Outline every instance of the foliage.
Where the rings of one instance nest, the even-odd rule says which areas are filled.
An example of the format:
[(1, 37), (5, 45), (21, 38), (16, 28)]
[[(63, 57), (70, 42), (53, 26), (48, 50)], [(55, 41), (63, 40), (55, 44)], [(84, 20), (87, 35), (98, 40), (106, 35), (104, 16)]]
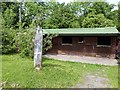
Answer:
[(16, 33), (15, 40), (15, 45), (17, 49), (18, 50), (16, 51), (21, 53), (21, 56), (28, 56), (33, 57), (34, 53), (34, 42), (33, 42), (35, 34), (35, 30), (33, 29), (34, 30), (30, 29), (26, 29), (22, 30), (24, 29), (20, 29), (16, 31), (19, 31)]
[[(5, 14), (3, 14), (4, 20), (5, 18), (5, 23), (4, 23), (7, 28), (8, 26), (8, 28), (12, 26), (14, 22), (15, 14), (15, 12), (14, 14), (12, 9), (8, 9), (8, 7), (5, 12)], [(9, 16), (9, 17), (8, 18), (8, 16)]]
[[(49, 4), (49, 9), (50, 13), (45, 19), (43, 23), (43, 27), (46, 28), (72, 28), (79, 27), (79, 22), (78, 24), (77, 17), (75, 15), (73, 10), (68, 7), (70, 6), (66, 5), (65, 4), (65, 3), (60, 4), (60, 3), (53, 2)], [(75, 25), (72, 25), (73, 24)]]
[(1, 23), (7, 28), (15, 27), (13, 28), (15, 28), (18, 21), (18, 15), (19, 17), (18, 12), (18, 8), (20, 3), (10, 2), (2, 2), (2, 16), (4, 20), (2, 21), (5, 21)]
[[(30, 29), (30, 28), (23, 29), (20, 25), (20, 28), (15, 30), (16, 29), (10, 28), (11, 29), (7, 28), (2, 28), (2, 47), (1, 45), (2, 49), (2, 53), (4, 54), (11, 53), (21, 53), (19, 54), (23, 57), (28, 56), (33, 58), (34, 54), (34, 41), (35, 35), (36, 31), (35, 33), (35, 28)], [(49, 34), (51, 35), (45, 35), (43, 39), (43, 54), (51, 48), (52, 48), (52, 38), (56, 37), (58, 35), (53, 35)], [(24, 25), (23, 23), (22, 27)]]
[[(34, 54), (34, 41), (35, 35), (36, 31), (35, 33), (35, 28), (29, 29), (31, 28), (25, 29), (23, 31), (22, 27), (21, 29), (19, 29), (16, 36), (15, 37), (15, 45), (17, 49), (18, 53), (19, 51), (22, 57), (28, 56), (33, 58)], [(47, 51), (52, 48), (52, 38), (56, 37), (58, 35), (53, 35), (49, 34), (51, 35), (45, 35), (43, 38), (43, 54), (47, 52), (45, 51)]]
[(113, 10), (115, 11), (111, 11), (109, 16), (112, 18), (110, 19), (114, 21), (113, 22), (117, 27), (118, 21), (118, 10)]
[(80, 28), (80, 24), (79, 21), (75, 20), (77, 21), (74, 21), (70, 23), (71, 25), (70, 24), (71, 28)]
[(43, 54), (45, 54), (48, 50), (52, 48), (52, 39), (56, 37), (58, 35), (54, 34), (47, 34), (49, 35), (44, 35), (43, 38)]
[(118, 17), (117, 20), (118, 18), (117, 22), (118, 20), (117, 27), (120, 32), (120, 3), (119, 1), (118, 8)]
[(93, 13), (89, 13), (91, 14), (87, 14), (89, 15), (83, 20), (82, 25), (83, 27), (88, 28), (101, 27), (113, 27), (114, 25), (113, 21), (109, 19), (105, 18), (106, 17), (102, 14), (98, 14), (96, 15)]
[[(112, 11), (115, 6), (114, 4), (110, 4), (106, 2), (72, 2), (67, 4), (63, 3), (53, 2), (52, 0), (48, 2), (24, 2), (20, 3), (10, 2), (2, 2), (3, 11), (2, 12), (4, 20), (4, 26), (9, 27), (16, 27), (19, 20), (19, 12), (18, 8), (21, 8), (22, 19), (22, 23), (25, 23), (23, 27), (28, 27), (33, 23), (35, 24), (33, 25), (41, 24), (39, 25), (43, 28), (77, 28), (82, 27), (82, 23), (85, 17), (86, 18), (90, 13), (94, 12), (96, 14), (102, 14), (108, 19), (114, 20), (114, 24), (117, 24), (115, 18), (117, 17), (116, 14), (117, 11)], [(110, 22), (111, 24), (111, 21)]]
[(14, 44), (15, 40), (14, 39), (16, 32), (13, 28), (8, 29), (10, 28), (2, 28), (1, 33), (2, 31), (2, 52), (3, 54), (14, 53), (15, 52), (15, 48)]
[(2, 43), (0, 47), (2, 50), (3, 55), (4, 54), (15, 53), (16, 52), (14, 44), (15, 40), (14, 39), (15, 33), (16, 31), (12, 28), (8, 29), (10, 28), (2, 28), (1, 33), (2, 33), (1, 36)]
[(80, 83), (84, 82), (83, 80), (86, 74), (93, 72), (91, 73), (93, 73), (96, 71), (101, 70), (105, 70), (106, 73), (111, 81), (111, 82), (108, 83), (113, 83), (113, 88), (117, 88), (118, 82), (118, 66), (108, 66), (96, 65), (72, 62), (67, 62), (61, 61), (45, 58), (43, 58), (43, 66), (40, 71), (41, 72), (36, 72), (34, 68), (33, 67), (33, 60), (30, 58), (22, 58), (18, 55), (5, 55), (1, 56), (0, 57), (2, 57), (2, 63), (1, 61), (3, 67), (2, 68), (2, 78), (3, 88), (49, 88), (68, 88), (77, 84)]
[(93, 2), (89, 8), (88, 7), (88, 11), (89, 13), (94, 12), (96, 14), (103, 14), (106, 18), (111, 19), (112, 14), (111, 16), (112, 9), (113, 9), (115, 5), (114, 4), (110, 4), (106, 2)]

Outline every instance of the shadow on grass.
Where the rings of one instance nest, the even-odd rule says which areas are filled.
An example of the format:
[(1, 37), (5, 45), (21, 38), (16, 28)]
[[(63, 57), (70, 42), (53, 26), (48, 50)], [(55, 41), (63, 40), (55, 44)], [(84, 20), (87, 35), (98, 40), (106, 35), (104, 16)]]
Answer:
[(48, 60), (53, 60), (51, 58), (43, 57), (42, 58), (42, 62), (44, 62)]
[(115, 59), (117, 60), (117, 64), (120, 65), (120, 58)]
[(55, 64), (45, 63), (41, 66), (44, 68), (45, 67), (49, 67), (47, 68), (52, 67), (60, 67), (61, 68), (66, 67), (61, 65)]

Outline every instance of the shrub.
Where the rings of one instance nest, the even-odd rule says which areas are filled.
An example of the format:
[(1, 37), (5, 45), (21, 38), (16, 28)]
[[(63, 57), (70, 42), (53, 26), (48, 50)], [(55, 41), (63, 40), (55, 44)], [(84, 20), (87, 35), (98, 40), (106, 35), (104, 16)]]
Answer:
[(14, 39), (16, 32), (13, 28), (2, 28), (1, 33), (2, 31), (2, 47), (1, 45), (2, 49), (2, 53), (4, 54), (13, 53), (16, 51), (16, 47), (14, 45), (15, 40)]
[(27, 56), (33, 57), (34, 49), (33, 51), (34, 46), (34, 42), (33, 42), (35, 34), (35, 30), (33, 29), (21, 29), (23, 28), (19, 29), (16, 36), (15, 37), (15, 45), (17, 49), (17, 52), (20, 52), (20, 54), (22, 57)]
[(45, 36), (44, 34), (43, 41), (43, 54), (45, 54), (48, 50), (52, 48), (52, 39), (56, 37), (58, 35), (54, 34), (46, 34)]
[[(22, 30), (19, 30), (15, 38), (15, 45), (17, 49), (18, 52), (20, 52), (20, 55), (23, 57), (28, 56), (33, 58), (34, 54), (34, 40), (36, 32), (35, 29), (24, 29), (26, 30), (20, 29)], [(53, 35), (49, 34), (51, 35), (44, 35), (43, 40), (43, 47), (42, 45), (43, 49), (43, 54), (47, 52), (45, 51), (47, 51), (52, 48), (52, 38), (56, 37), (58, 35)]]
[[(35, 35), (36, 33), (35, 28), (29, 29), (31, 28), (23, 29), (21, 26), (20, 28), (15, 30), (16, 29), (10, 28), (11, 29), (7, 28), (3, 28), (2, 31), (2, 47), (1, 45), (2, 49), (2, 53), (4, 54), (15, 53), (20, 53), (21, 56), (24, 57), (26, 56), (31, 57), (33, 58), (34, 54), (34, 41)], [(54, 35), (50, 34), (48, 35), (44, 35), (43, 38), (43, 54), (47, 53), (45, 52), (52, 48), (52, 38), (56, 37), (58, 35)]]

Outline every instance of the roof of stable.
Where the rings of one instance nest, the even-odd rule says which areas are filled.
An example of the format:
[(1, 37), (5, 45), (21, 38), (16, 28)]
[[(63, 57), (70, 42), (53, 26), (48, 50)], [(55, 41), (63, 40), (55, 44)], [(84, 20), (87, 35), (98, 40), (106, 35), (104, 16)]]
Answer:
[(74, 28), (60, 29), (43, 29), (43, 34), (52, 34), (65, 35), (116, 35), (120, 34), (118, 30), (114, 27), (106, 27), (104, 28)]

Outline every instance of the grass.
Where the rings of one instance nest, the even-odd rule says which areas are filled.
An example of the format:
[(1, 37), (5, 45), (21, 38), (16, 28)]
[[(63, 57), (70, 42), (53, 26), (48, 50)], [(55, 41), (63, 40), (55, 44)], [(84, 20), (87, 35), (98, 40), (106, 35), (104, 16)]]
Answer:
[(107, 68), (106, 72), (111, 83), (113, 87), (118, 87), (118, 68), (115, 67), (117, 66), (113, 66), (108, 68)]
[(29, 58), (21, 58), (18, 54), (16, 55), (4, 55), (0, 56), (0, 59), (2, 56), (2, 62), (1, 61), (0, 64), (2, 63), (2, 80), (3, 85), (1, 85), (5, 88), (14, 88), (12, 87), (20, 88), (67, 88), (76, 85), (76, 84), (84, 81), (84, 77), (87, 73), (94, 72), (99, 69), (105, 69), (108, 76), (111, 82), (110, 82), (114, 88), (117, 88), (118, 86), (118, 67), (116, 66), (104, 66), (100, 65), (84, 64), (75, 62), (61, 61), (55, 60), (53, 59), (43, 58), (43, 61), (41, 70), (39, 72), (35, 71), (34, 67), (33, 66), (33, 60)]

